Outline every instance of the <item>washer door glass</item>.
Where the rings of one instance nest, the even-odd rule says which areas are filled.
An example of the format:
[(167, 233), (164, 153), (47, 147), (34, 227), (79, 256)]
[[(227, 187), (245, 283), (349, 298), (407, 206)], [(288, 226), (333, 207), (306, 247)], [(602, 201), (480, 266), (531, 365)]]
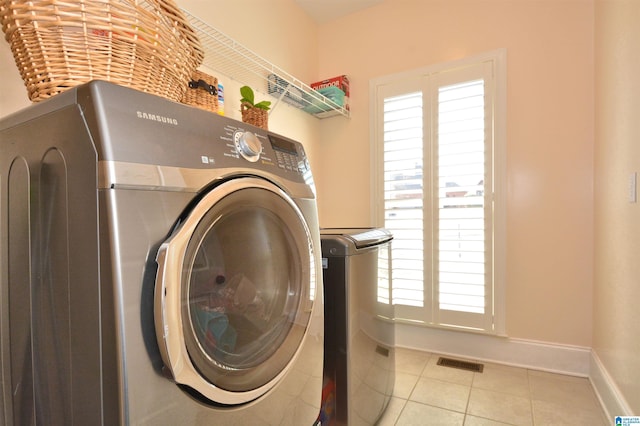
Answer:
[[(268, 390), (291, 362), (300, 346), (310, 318), (313, 256), (311, 239), (302, 214), (290, 198), (273, 184), (254, 178), (241, 178), (218, 186), (200, 202), (161, 250), (176, 250), (183, 255), (169, 257), (181, 258), (179, 275), (180, 289), (166, 294), (175, 294), (175, 301), (170, 297), (162, 301), (166, 310), (176, 309), (188, 358), (197, 374), (203, 378), (203, 384), (188, 378), (182, 381), (176, 371), (182, 369), (182, 356), (174, 357), (172, 371), (177, 382), (187, 384), (206, 396), (214, 395), (215, 402), (228, 403), (237, 398), (219, 397), (218, 391), (252, 393), (243, 403)], [(173, 327), (168, 321), (163, 327)], [(170, 281), (162, 286), (172, 286)]]

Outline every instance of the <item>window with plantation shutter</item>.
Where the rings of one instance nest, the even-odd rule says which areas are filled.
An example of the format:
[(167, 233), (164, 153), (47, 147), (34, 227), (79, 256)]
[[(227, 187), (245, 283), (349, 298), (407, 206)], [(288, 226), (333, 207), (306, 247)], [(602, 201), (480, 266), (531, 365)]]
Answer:
[(390, 230), (394, 235), (390, 259), (390, 273), (378, 289), (378, 304), (392, 306), (395, 319), (446, 327), (453, 327), (499, 334), (503, 333), (504, 229), (503, 179), (504, 173), (504, 81), (503, 73), (504, 51), (474, 59), (377, 79), (372, 84), (374, 135), (374, 178), (376, 223)]

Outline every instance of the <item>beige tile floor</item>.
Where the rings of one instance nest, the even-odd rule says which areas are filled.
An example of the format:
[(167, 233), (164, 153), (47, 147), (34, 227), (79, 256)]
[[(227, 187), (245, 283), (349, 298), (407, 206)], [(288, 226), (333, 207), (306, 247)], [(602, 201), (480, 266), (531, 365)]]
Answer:
[(549, 373), (483, 362), (485, 371), (478, 373), (436, 365), (439, 355), (399, 348), (396, 353), (396, 378), (393, 396), (378, 426), (436, 425), (451, 426), (459, 425), (469, 426), (518, 425), (539, 426), (576, 425), (603, 426), (613, 424), (607, 420), (588, 379)]

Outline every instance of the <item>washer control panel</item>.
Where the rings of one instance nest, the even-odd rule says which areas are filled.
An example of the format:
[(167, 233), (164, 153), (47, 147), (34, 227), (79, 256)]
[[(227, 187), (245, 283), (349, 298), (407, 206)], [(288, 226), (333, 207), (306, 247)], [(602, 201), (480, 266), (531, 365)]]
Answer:
[[(248, 166), (247, 162), (252, 163), (250, 168), (259, 168), (288, 178), (305, 182), (310, 179), (310, 165), (302, 144), (286, 137), (256, 129), (249, 129), (239, 126), (236, 121), (226, 120), (225, 126), (214, 127), (219, 135), (211, 135), (223, 143), (214, 145), (214, 149), (208, 153), (201, 155), (202, 163), (212, 167), (243, 167)], [(242, 166), (236, 162), (239, 161), (245, 164)], [(216, 117), (216, 119), (224, 119), (227, 117)]]

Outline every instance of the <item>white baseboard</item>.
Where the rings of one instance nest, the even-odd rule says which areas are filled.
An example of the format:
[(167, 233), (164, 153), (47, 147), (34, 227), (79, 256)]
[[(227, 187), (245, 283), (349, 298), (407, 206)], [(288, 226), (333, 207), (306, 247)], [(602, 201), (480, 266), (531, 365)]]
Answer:
[(498, 363), (532, 369), (584, 377), (590, 377), (591, 348), (553, 344), (528, 340), (454, 331), (406, 324), (396, 324), (395, 330), (397, 346), (477, 360)]
[(608, 418), (614, 418), (614, 416), (633, 416), (632, 411), (613, 380), (608, 373), (594, 350), (591, 354), (591, 368), (589, 378)]

